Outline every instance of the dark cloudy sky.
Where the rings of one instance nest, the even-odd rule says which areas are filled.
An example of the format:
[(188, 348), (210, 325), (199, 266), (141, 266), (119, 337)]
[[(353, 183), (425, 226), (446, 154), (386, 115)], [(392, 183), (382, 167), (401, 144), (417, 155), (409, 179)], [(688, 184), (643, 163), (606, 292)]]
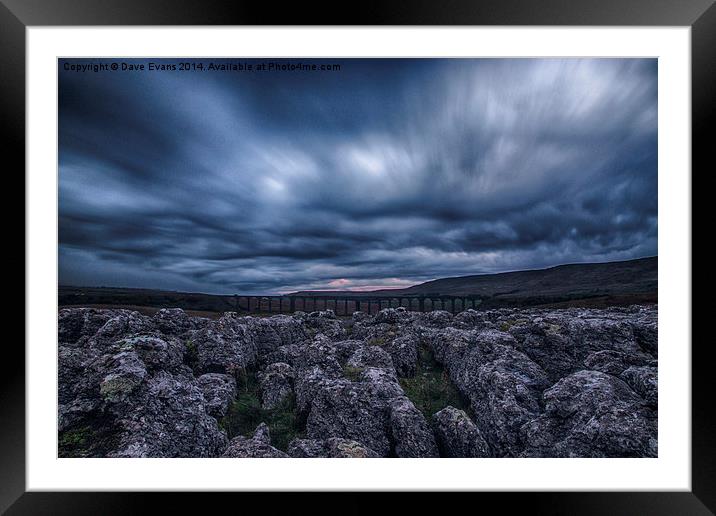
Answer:
[[(565, 263), (621, 260), (657, 254), (657, 64), (655, 59), (348, 59), (311, 62), (341, 64), (341, 71), (227, 72), (82, 72), (66, 71), (60, 59), (59, 88), (59, 284), (121, 286), (221, 293), (270, 293), (308, 289), (400, 287), (442, 277), (550, 266)], [(115, 61), (67, 60), (73, 64)]]

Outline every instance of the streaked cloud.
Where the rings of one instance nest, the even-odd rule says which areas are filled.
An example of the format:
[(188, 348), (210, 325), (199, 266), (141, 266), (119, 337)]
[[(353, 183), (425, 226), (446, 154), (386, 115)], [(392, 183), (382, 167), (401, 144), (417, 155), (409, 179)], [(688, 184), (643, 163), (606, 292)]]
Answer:
[(549, 266), (561, 263), (635, 258), (657, 254), (657, 65), (654, 59), (342, 59), (340, 72), (231, 73), (227, 72), (99, 73), (60, 72), (59, 235), (61, 284), (123, 286), (216, 292), (265, 293), (307, 289), (399, 287), (440, 277)]

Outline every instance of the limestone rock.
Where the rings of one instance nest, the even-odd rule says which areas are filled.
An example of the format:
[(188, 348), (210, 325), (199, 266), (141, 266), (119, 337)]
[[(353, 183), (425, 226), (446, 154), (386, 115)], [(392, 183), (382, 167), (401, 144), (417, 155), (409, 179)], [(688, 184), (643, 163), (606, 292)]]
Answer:
[(215, 418), (219, 419), (225, 416), (229, 407), (236, 396), (237, 390), (236, 381), (233, 376), (217, 373), (208, 373), (198, 377), (197, 382), (203, 394), (206, 401), (206, 412)]
[(234, 374), (238, 371), (243, 370), (255, 364), (257, 353), (257, 339), (250, 325), (231, 313), (227, 313), (218, 320), (213, 321), (194, 335), (194, 341), (198, 356), (198, 370), (202, 373), (212, 372)]
[(542, 457), (657, 457), (657, 440), (656, 415), (647, 405), (645, 401), (624, 382), (616, 377), (597, 371), (583, 370), (562, 379), (544, 393), (545, 412), (523, 426), (522, 431), (527, 446), (524, 455)]
[(438, 444), (443, 457), (491, 457), (489, 447), (478, 428), (465, 412), (454, 407), (449, 406), (436, 413), (433, 417)]
[(364, 444), (381, 456), (387, 456), (390, 450), (390, 441), (388, 435), (388, 419), (384, 404), (375, 403), (373, 398), (362, 383), (356, 383), (341, 379), (323, 383), (312, 401), (307, 423), (307, 436), (312, 439), (324, 439), (335, 437), (354, 440)]
[(390, 356), (397, 373), (401, 377), (411, 377), (415, 375), (417, 367), (418, 357), (418, 346), (419, 344), (418, 337), (414, 335), (406, 335), (395, 339), (385, 348)]
[(656, 367), (646, 366), (637, 367), (633, 365), (621, 373), (620, 377), (652, 407), (656, 408), (658, 403), (658, 373)]
[(423, 415), (406, 396), (393, 398), (389, 403), (389, 423), (396, 456), (401, 457), (439, 457), (438, 450), (434, 435), (428, 423)]
[(285, 363), (276, 362), (271, 364), (258, 374), (260, 384), (262, 408), (267, 409), (273, 409), (280, 405), (293, 394), (294, 371), (292, 367)]
[(338, 438), (330, 438), (325, 440), (311, 439), (294, 439), (289, 445), (288, 452), (289, 456), (297, 458), (376, 458), (379, 456), (373, 450), (354, 440)]
[(240, 436), (233, 438), (230, 442), (222, 457), (227, 458), (285, 458), (289, 455), (270, 445), (270, 436), (268, 427), (265, 423), (261, 423), (257, 428), (252, 438)]

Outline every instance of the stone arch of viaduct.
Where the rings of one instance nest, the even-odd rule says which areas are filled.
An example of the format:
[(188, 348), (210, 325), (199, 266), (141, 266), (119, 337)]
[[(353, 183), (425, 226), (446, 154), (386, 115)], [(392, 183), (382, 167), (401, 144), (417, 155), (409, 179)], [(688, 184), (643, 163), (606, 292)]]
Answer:
[(303, 311), (307, 312), (331, 309), (338, 315), (350, 315), (358, 310), (368, 313), (375, 313), (384, 308), (396, 308), (401, 306), (412, 311), (421, 311), (444, 310), (455, 313), (471, 308), (478, 308), (481, 299), (473, 296), (443, 296), (439, 295), (429, 296), (326, 296), (317, 295), (313, 296), (251, 296), (233, 295), (234, 307), (237, 312), (258, 313), (292, 313), (296, 311)]

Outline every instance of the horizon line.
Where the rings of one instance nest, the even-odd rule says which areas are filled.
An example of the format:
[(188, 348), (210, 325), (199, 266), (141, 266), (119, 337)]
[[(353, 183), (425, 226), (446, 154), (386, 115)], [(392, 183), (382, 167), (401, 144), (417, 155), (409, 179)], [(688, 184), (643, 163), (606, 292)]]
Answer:
[(522, 272), (544, 271), (560, 267), (576, 265), (593, 265), (630, 262), (649, 259), (658, 258), (658, 254), (631, 259), (596, 262), (576, 262), (562, 263), (541, 268), (527, 269), (515, 269), (496, 272), (489, 272), (456, 276), (439, 277), (402, 287), (388, 286), (370, 290), (313, 289), (307, 290), (295, 290), (283, 293), (241, 294), (237, 293), (221, 294), (193, 291), (192, 292), (159, 288), (97, 285), (71, 285), (58, 283), (57, 288), (89, 288), (145, 290), (174, 293), (228, 297), (238, 296), (243, 297), (282, 297), (304, 292), (309, 293), (325, 293), (358, 294), (375, 293), (387, 290), (403, 290), (435, 281), (480, 276), (492, 276)]

